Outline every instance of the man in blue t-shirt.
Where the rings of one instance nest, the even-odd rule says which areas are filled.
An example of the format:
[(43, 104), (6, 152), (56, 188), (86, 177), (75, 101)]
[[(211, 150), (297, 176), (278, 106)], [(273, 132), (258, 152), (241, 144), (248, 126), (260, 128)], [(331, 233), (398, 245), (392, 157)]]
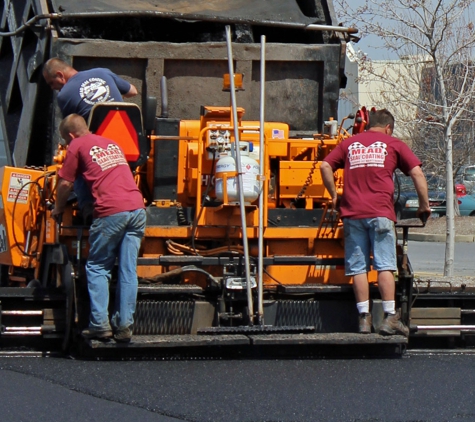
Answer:
[(137, 90), (135, 86), (118, 76), (108, 69), (104, 68), (98, 68), (82, 71), (78, 71), (65, 62), (58, 58), (52, 58), (47, 61), (43, 68), (43, 75), (46, 81), (51, 88), (58, 91), (57, 99), (63, 118), (73, 113), (81, 115), (87, 121), (91, 109), (96, 103), (105, 102), (122, 102), (124, 98), (128, 98), (137, 95)]
[[(111, 70), (104, 68), (98, 68), (82, 71), (78, 71), (59, 58), (51, 58), (43, 65), (43, 75), (48, 85), (54, 90), (58, 91), (57, 99), (63, 118), (73, 114), (79, 114), (87, 121), (92, 108), (96, 103), (105, 102), (122, 102), (124, 98), (134, 97), (138, 92), (135, 86), (115, 74)], [(82, 178), (78, 177), (75, 182), (74, 188), (77, 198), (79, 207), (86, 222), (92, 216), (92, 197)]]

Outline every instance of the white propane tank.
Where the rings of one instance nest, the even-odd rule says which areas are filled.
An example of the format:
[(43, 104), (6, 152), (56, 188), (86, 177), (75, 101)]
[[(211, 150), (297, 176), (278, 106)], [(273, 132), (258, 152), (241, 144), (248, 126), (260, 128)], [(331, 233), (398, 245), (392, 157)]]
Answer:
[[(235, 174), (236, 170), (235, 153), (235, 143), (231, 143), (231, 150), (221, 156), (216, 165), (216, 182), (215, 191), (217, 200), (224, 201), (223, 182), (223, 175), (227, 175), (227, 184), (226, 182), (228, 202), (239, 203), (238, 179)], [(243, 193), (245, 203), (250, 203), (258, 199), (260, 186), (258, 178), (259, 172), (259, 165), (257, 161), (249, 157), (249, 152), (250, 146), (248, 142), (240, 142), (241, 149), (241, 169), (243, 184)]]

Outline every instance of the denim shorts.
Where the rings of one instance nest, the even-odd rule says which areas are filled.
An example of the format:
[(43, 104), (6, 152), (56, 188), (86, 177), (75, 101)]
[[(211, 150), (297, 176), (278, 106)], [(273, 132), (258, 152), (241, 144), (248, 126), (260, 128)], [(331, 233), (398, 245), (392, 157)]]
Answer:
[(371, 268), (371, 253), (373, 253), (373, 269), (379, 271), (397, 271), (396, 243), (396, 234), (393, 220), (383, 217), (376, 218), (354, 219), (344, 219), (345, 255), (345, 273), (348, 277), (368, 272)]

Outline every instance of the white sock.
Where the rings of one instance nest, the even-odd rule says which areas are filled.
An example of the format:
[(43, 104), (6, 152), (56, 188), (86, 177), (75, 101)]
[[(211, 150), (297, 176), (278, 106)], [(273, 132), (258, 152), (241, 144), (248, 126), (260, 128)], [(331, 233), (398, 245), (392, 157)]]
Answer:
[(357, 307), (359, 314), (365, 313), (369, 313), (369, 300), (363, 302), (359, 302), (355, 305), (357, 305)]
[(396, 313), (395, 310), (395, 301), (393, 300), (389, 300), (391, 301), (382, 301), (382, 304), (384, 313), (390, 314), (393, 315)]

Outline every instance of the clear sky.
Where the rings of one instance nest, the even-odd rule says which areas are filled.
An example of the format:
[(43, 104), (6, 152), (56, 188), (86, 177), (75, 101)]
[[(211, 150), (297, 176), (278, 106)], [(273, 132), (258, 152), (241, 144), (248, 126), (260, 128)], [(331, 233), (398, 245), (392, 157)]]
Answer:
[[(357, 43), (353, 45), (356, 51), (360, 50), (366, 53), (371, 60), (394, 59), (398, 59), (397, 55), (394, 53), (390, 53), (386, 48), (376, 48), (384, 46), (380, 38), (374, 35), (369, 34)], [(365, 0), (348, 0), (348, 3), (351, 4), (351, 8), (356, 8), (365, 4)], [(475, 0), (472, 0), (472, 4), (468, 7), (468, 13), (472, 20), (475, 20)], [(337, 0), (328, 0), (333, 2), (334, 8), (338, 23), (339, 10), (339, 5)], [(388, 24), (392, 23), (388, 18)]]

